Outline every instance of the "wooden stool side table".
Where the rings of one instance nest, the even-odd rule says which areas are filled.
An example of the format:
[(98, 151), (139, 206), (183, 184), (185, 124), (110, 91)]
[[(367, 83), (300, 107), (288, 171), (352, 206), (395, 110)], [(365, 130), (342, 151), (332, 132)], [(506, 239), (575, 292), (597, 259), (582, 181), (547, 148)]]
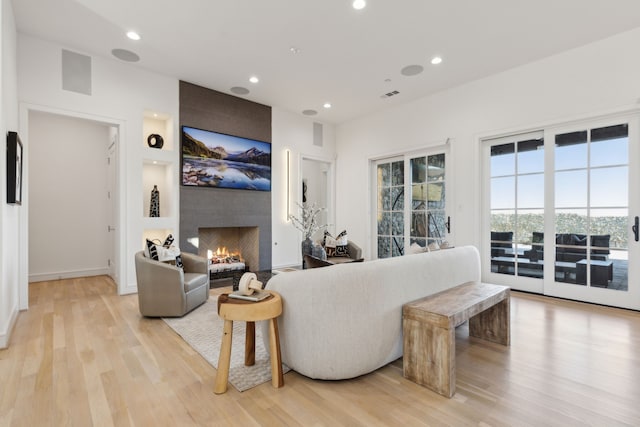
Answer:
[(277, 321), (277, 317), (282, 313), (282, 301), (280, 295), (273, 291), (268, 291), (272, 296), (258, 302), (253, 302), (244, 300), (229, 298), (227, 294), (221, 294), (218, 298), (218, 314), (224, 321), (223, 334), (218, 363), (217, 374), (213, 393), (220, 394), (225, 393), (227, 389), (232, 343), (233, 321), (246, 321), (245, 346), (245, 366), (252, 366), (255, 362), (255, 321), (269, 320), (269, 341), (271, 361), (272, 381), (272, 387), (279, 388), (284, 385)]

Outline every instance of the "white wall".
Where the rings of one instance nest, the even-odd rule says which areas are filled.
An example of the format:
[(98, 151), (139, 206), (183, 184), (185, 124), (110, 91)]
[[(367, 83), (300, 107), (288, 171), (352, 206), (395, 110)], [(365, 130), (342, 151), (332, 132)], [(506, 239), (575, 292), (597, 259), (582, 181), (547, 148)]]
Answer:
[(479, 137), (533, 128), (541, 125), (588, 117), (615, 110), (637, 107), (640, 91), (640, 57), (634, 54), (640, 44), (640, 29), (607, 39), (493, 76), (480, 80), (338, 126), (336, 132), (338, 158), (337, 221), (348, 229), (350, 238), (363, 242), (366, 257), (370, 257), (372, 238), (370, 231), (370, 191), (368, 159), (383, 154), (443, 143), (447, 138), (451, 138), (451, 164), (454, 179), (447, 192), (454, 197), (455, 205), (451, 212), (452, 225), (455, 229), (456, 245), (480, 245), (481, 191)]
[(2, 138), (2, 149), (0, 149), (0, 297), (0, 348), (5, 348), (8, 344), (9, 338), (19, 310), (19, 271), (21, 264), (19, 255), (22, 244), (20, 236), (20, 206), (6, 204), (6, 142), (5, 136), (8, 130), (18, 131), (17, 73), (16, 68), (16, 31), (12, 8), (10, 0), (2, 0), (0, 8), (0, 33), (1, 37), (0, 54), (1, 59), (0, 74), (0, 138)]
[(65, 278), (108, 274), (109, 244), (108, 222), (109, 202), (107, 195), (107, 166), (106, 161), (110, 127), (104, 124), (82, 119), (40, 112), (30, 112), (29, 117), (30, 168), (29, 191), (29, 282)]
[(298, 265), (302, 264), (300, 243), (302, 234), (287, 221), (287, 214), (286, 197), (287, 193), (286, 170), (286, 155), (285, 150), (291, 150), (290, 165), (290, 212), (297, 215), (298, 209), (294, 202), (301, 202), (301, 159), (302, 155), (333, 162), (335, 158), (335, 129), (333, 125), (323, 124), (323, 147), (313, 145), (313, 126), (314, 120), (281, 110), (273, 107), (272, 112), (272, 245), (272, 264), (274, 268)]
[[(116, 231), (121, 240), (120, 273), (119, 291), (123, 293), (136, 292), (135, 278), (134, 253), (141, 249), (141, 236), (143, 231), (142, 166), (146, 138), (143, 134), (143, 116), (145, 109), (167, 114), (178, 122), (178, 80), (147, 71), (115, 59), (92, 56), (92, 92), (90, 96), (62, 90), (61, 50), (70, 48), (22, 34), (18, 38), (18, 69), (20, 77), (18, 82), (21, 106), (20, 124), (21, 132), (28, 142), (28, 112), (33, 110), (50, 112), (95, 120), (120, 125), (120, 135), (117, 158), (118, 162), (120, 209), (116, 223)], [(179, 154), (175, 146), (172, 154), (177, 162)], [(176, 219), (172, 224), (174, 235), (178, 232)], [(177, 126), (173, 131), (173, 140), (178, 141)], [(177, 185), (173, 196), (178, 199)]]
[[(135, 292), (135, 270), (133, 264), (133, 254), (140, 249), (145, 201), (142, 197), (148, 197), (143, 190), (142, 167), (143, 148), (147, 146), (142, 126), (143, 110), (152, 110), (168, 114), (178, 123), (178, 80), (142, 70), (136, 67), (114, 60), (92, 56), (93, 91), (91, 96), (61, 90), (61, 49), (66, 47), (21, 34), (18, 38), (18, 66), (20, 73), (19, 92), (24, 111), (32, 109), (58, 113), (67, 112), (74, 117), (89, 118), (99, 117), (108, 122), (109, 118), (122, 125), (120, 137), (120, 157), (124, 180), (121, 184), (124, 217), (119, 230), (124, 241), (122, 259), (125, 263), (124, 280), (120, 287), (122, 293)], [(323, 133), (323, 147), (313, 146), (313, 120), (273, 107), (272, 126), (272, 213), (273, 217), (272, 232), (273, 247), (272, 263), (274, 267), (300, 264), (300, 234), (286, 219), (286, 173), (285, 150), (291, 149), (291, 183), (296, 186), (293, 190), (292, 208), (300, 190), (298, 187), (300, 156), (304, 154), (330, 161), (335, 158), (335, 131), (333, 126), (324, 124)], [(178, 141), (178, 126), (174, 126), (174, 141)], [(178, 157), (179, 143), (175, 143), (172, 148)], [(28, 123), (20, 123), (25, 135)], [(176, 226), (173, 235), (178, 239)]]

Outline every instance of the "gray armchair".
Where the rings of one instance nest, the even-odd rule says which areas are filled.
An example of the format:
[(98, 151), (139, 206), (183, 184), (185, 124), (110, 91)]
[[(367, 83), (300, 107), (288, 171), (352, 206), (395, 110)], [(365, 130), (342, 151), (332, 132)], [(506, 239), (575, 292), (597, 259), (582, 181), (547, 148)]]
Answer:
[(208, 259), (185, 252), (181, 253), (184, 270), (170, 264), (153, 260), (144, 256), (142, 251), (135, 254), (135, 263), (138, 292), (139, 310), (142, 315), (148, 317), (180, 317), (202, 304), (209, 298), (209, 282)]

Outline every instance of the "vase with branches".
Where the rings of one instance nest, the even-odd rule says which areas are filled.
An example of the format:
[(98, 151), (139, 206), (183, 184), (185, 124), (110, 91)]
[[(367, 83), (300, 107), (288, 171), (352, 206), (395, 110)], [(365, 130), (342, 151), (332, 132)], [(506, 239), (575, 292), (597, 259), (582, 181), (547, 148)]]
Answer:
[(310, 204), (304, 203), (302, 204), (296, 203), (300, 210), (300, 215), (299, 217), (292, 214), (289, 215), (289, 219), (294, 227), (303, 233), (304, 239), (301, 245), (303, 260), (303, 268), (304, 266), (304, 255), (313, 255), (313, 244), (311, 237), (318, 231), (326, 228), (330, 224), (323, 224), (319, 223), (318, 215), (322, 212), (326, 210), (326, 208), (317, 206), (314, 202)]
[(319, 230), (326, 228), (330, 224), (319, 224), (318, 219), (318, 215), (327, 209), (323, 207), (318, 207), (315, 203), (309, 204), (306, 203), (302, 204), (296, 203), (301, 212), (300, 218), (290, 213), (289, 218), (292, 223), (292, 225), (303, 233), (305, 240), (310, 239), (313, 234)]

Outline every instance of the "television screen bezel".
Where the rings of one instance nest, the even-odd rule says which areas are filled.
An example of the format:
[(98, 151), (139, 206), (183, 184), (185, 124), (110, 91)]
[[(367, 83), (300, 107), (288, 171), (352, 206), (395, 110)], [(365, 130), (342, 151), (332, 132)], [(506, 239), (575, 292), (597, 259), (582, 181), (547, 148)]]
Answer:
[[(207, 188), (227, 190), (244, 190), (266, 192), (271, 192), (272, 188), (272, 143), (267, 141), (244, 137), (236, 135), (200, 128), (195, 126), (181, 125), (180, 128), (180, 185), (189, 188)], [(185, 184), (184, 177), (184, 169), (185, 165), (184, 152), (184, 146), (185, 128), (192, 129), (216, 135), (221, 135), (227, 137), (237, 138), (244, 141), (253, 142), (261, 144), (266, 144), (269, 148), (269, 184), (268, 189), (255, 188), (212, 185), (195, 185)]]

